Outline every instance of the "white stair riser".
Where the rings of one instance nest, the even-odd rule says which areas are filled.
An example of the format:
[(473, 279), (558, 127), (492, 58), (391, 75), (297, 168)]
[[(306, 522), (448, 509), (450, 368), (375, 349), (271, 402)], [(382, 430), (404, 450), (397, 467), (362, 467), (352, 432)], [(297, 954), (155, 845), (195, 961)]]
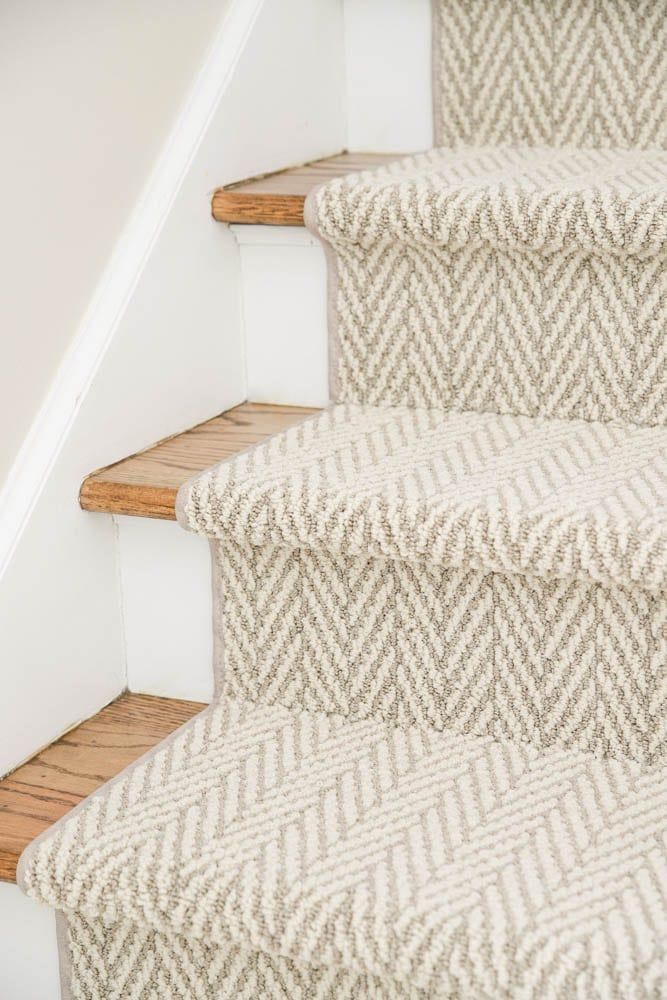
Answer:
[(120, 517), (115, 519), (117, 525), (118, 559), (128, 687), (132, 692), (209, 702), (213, 691), (210, 562), (207, 540), (183, 531), (176, 523), (145, 518)]
[(328, 400), (327, 345), (327, 282), (325, 256), (321, 243), (306, 230), (298, 227), (240, 226), (231, 226), (240, 247), (242, 309), (246, 356), (246, 372), (248, 397), (251, 401), (310, 406), (324, 406)]
[(26, 897), (15, 884), (0, 883), (0, 996), (5, 1000), (59, 1000), (60, 994), (55, 914), (52, 910)]
[(412, 152), (432, 146), (431, 29), (431, 0), (344, 0), (345, 53), (347, 92), (347, 148), (354, 151), (397, 152)]

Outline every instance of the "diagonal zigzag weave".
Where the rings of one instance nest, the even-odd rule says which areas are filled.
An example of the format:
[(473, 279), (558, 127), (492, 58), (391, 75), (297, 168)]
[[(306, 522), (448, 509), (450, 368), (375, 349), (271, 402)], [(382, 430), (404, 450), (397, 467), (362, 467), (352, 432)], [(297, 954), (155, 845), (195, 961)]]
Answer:
[(342, 553), (541, 577), (574, 578), (641, 589), (653, 595), (667, 592), (667, 427), (644, 428), (611, 424), (478, 414), (458, 414), (426, 409), (339, 405), (196, 477), (184, 493), (184, 526), (207, 535), (257, 547), (269, 544)]
[(333, 393), (340, 401), (435, 407), (591, 420), (620, 420), (647, 425), (667, 424), (667, 175), (667, 152), (490, 149), (434, 150), (373, 172), (342, 178), (322, 187), (307, 207), (308, 224), (330, 247), (335, 269), (334, 304), (330, 324), (335, 347)]
[(423, 410), (340, 405), (197, 477), (183, 497), (182, 519), (188, 527), (221, 540), (217, 564), (226, 600), (220, 624), (225, 652), (225, 685), (235, 696), (352, 715), (532, 741), (534, 746), (563, 745), (652, 761), (667, 751), (667, 429)]
[(481, 144), (518, 144), (617, 148), (667, 146), (667, 5), (660, 0), (434, 0), (434, 129), (436, 145)]
[(330, 265), (333, 408), (195, 479), (178, 496), (182, 525), (212, 538), (217, 687), (215, 705), (30, 847), (20, 865), (24, 889), (65, 914), (68, 928), (63, 958), (68, 1000), (293, 1000), (657, 1000), (667, 996), (667, 59), (667, 3), (640, 0), (434, 0), (435, 131), (445, 148), (327, 185), (308, 199), (307, 222), (324, 240)]
[(667, 867), (665, 770), (563, 750), (538, 752), (527, 745), (450, 735), (236, 702), (224, 698), (150, 759), (136, 767), (39, 846), (24, 876), (28, 890), (47, 902), (76, 914), (71, 928), (78, 986), (73, 996), (145, 1000), (149, 997), (258, 997), (311, 998), (558, 997), (656, 998), (664, 995)]

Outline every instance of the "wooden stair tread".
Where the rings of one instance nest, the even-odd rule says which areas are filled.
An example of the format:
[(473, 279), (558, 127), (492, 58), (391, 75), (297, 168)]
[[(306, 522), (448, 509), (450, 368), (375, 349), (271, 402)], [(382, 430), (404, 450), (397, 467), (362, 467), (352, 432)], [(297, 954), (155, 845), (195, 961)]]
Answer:
[(405, 154), (344, 153), (312, 162), (304, 165), (216, 189), (212, 201), (212, 215), (218, 221), (229, 223), (304, 226), (303, 210), (306, 196), (317, 185), (347, 173), (376, 168), (386, 163), (402, 158)]
[(203, 709), (206, 705), (196, 702), (127, 693), (44, 749), (0, 781), (0, 880), (14, 882), (18, 858), (27, 845), (85, 798)]
[(90, 475), (82, 485), (79, 498), (82, 509), (91, 511), (175, 520), (175, 504), (178, 488), (193, 475), (285, 429), (317, 411), (309, 408), (266, 404), (245, 403), (193, 428), (159, 443), (144, 451)]

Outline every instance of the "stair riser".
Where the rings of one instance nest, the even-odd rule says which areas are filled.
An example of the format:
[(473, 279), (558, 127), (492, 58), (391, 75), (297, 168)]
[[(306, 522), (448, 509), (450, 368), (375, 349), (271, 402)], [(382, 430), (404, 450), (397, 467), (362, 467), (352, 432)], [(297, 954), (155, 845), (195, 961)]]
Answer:
[(559, 581), (410, 564), (397, 561), (282, 548), (241, 546), (227, 541), (217, 546), (225, 608), (217, 607), (218, 629), (223, 637), (225, 686), (232, 696), (361, 718), (374, 717), (402, 726), (417, 724), (463, 733), (529, 741), (536, 747), (558, 746), (651, 763), (663, 757), (667, 747), (664, 679), (667, 671), (667, 599), (624, 588), (579, 581)]
[(325, 257), (321, 244), (308, 231), (283, 227), (232, 225), (240, 249), (242, 306), (246, 349), (247, 397), (253, 401), (308, 406), (324, 406), (328, 402), (327, 309), (327, 283)]
[(212, 695), (211, 659), (211, 596), (209, 551), (206, 541), (181, 532), (173, 523), (146, 518), (118, 517), (116, 521), (119, 582), (122, 606), (123, 634), (128, 687), (131, 692), (209, 702)]
[[(667, 254), (650, 258), (590, 256), (579, 250), (539, 253), (472, 245), (456, 249), (390, 244), (383, 248), (381, 238), (375, 248), (338, 247), (338, 399), (386, 405), (436, 406), (451, 409), (594, 421), (620, 420), (652, 427), (667, 422), (664, 331), (667, 326)], [(371, 363), (359, 365), (363, 357), (371, 357)]]
[[(506, 255), (487, 248), (446, 253), (402, 248), (399, 259), (375, 273), (370, 292), (353, 301), (343, 289), (355, 287), (350, 275), (365, 267), (352, 249), (341, 262), (342, 279), (339, 283), (340, 337), (354, 336), (353, 325), (365, 331), (377, 327), (378, 304), (388, 272), (394, 281), (392, 322), (377, 331), (378, 368), (373, 386), (360, 385), (358, 369), (342, 364), (337, 381), (342, 398), (378, 403), (446, 406), (458, 409), (593, 420), (621, 420), (650, 426), (667, 421), (667, 387), (662, 376), (665, 363), (662, 331), (667, 327), (667, 255), (651, 261), (591, 259), (580, 253)], [(249, 399), (319, 407), (328, 401), (326, 302), (327, 288), (323, 250), (309, 234), (283, 228), (234, 226), (241, 250), (242, 286)], [(385, 363), (383, 337), (395, 338), (399, 330), (411, 373), (406, 379), (404, 368)], [(345, 320), (353, 311), (355, 323)]]

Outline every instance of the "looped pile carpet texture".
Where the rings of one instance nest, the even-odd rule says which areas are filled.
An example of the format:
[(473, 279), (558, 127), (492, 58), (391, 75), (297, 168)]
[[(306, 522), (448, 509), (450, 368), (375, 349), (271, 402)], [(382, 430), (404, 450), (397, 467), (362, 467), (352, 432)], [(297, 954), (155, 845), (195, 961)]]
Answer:
[(603, 761), (571, 751), (538, 752), (529, 746), (267, 707), (223, 699), (167, 745), (86, 806), (36, 850), (24, 875), (28, 891), (76, 916), (73, 927), (79, 996), (168, 997), (400, 998), (457, 997), (659, 997), (665, 983), (667, 855), (664, 822), (667, 805), (667, 773), (624, 761)]
[(319, 416), (195, 478), (180, 490), (177, 513), (183, 526), (211, 538), (217, 687), (213, 706), (34, 844), (22, 858), (20, 877), (28, 893), (65, 914), (64, 975), (68, 1000), (155, 1000), (163, 997), (264, 1000), (656, 1000), (667, 995), (667, 53), (667, 5), (640, 0), (434, 1), (435, 132), (444, 148), (326, 185), (307, 200), (306, 222), (323, 239), (329, 262), (332, 406)]
[(556, 744), (653, 763), (667, 752), (667, 429), (479, 414), (450, 414), (435, 410), (340, 405), (197, 477), (180, 495), (182, 524), (216, 540), (216, 572), (225, 595), (217, 626), (225, 652), (223, 684), (234, 696), (409, 725), (531, 741), (537, 748)]
[(440, 0), (433, 0), (433, 65), (434, 131), (435, 145), (516, 144), (610, 148), (667, 148), (667, 9), (661, 0)]
[(667, 593), (667, 427), (645, 428), (608, 424), (480, 414), (445, 413), (439, 410), (339, 405), (198, 476), (184, 492), (181, 511), (185, 526), (203, 534), (257, 547), (269, 544), (356, 556), (362, 554), (454, 568), (468, 566), (483, 570), (548, 578), (571, 578), (639, 588), (651, 594)]
[(307, 223), (328, 245), (332, 277), (330, 323), (332, 342), (332, 396), (339, 401), (395, 406), (401, 405), (664, 426), (667, 422), (667, 168), (667, 152), (503, 148), (437, 149), (375, 171), (338, 179), (320, 189), (306, 206)]

